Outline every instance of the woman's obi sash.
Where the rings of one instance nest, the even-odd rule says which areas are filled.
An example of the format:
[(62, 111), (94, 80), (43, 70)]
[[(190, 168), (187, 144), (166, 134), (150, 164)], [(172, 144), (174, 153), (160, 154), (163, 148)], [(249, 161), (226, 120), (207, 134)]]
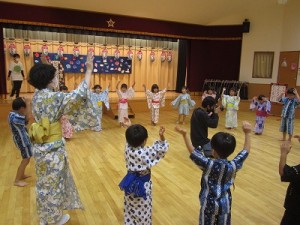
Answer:
[(180, 104), (188, 104), (187, 99), (182, 99), (180, 102)]
[(123, 98), (122, 97), (119, 101), (119, 103), (127, 103), (129, 101), (127, 99)]
[(150, 181), (151, 176), (151, 172), (149, 171), (150, 172), (146, 174), (142, 174), (139, 172), (132, 172), (128, 171), (126, 175), (122, 180), (119, 185), (120, 189), (124, 191), (126, 195), (134, 194), (134, 197), (143, 197), (146, 201), (147, 196), (146, 191), (144, 185), (145, 183)]
[(160, 103), (160, 101), (158, 100), (152, 100), (152, 103)]
[(53, 142), (62, 140), (62, 127), (60, 122), (59, 121), (52, 123), (51, 124), (48, 118), (49, 117), (43, 117), (39, 123), (33, 123), (30, 127), (29, 132), (29, 136), (32, 142), (35, 143), (40, 144)]
[(263, 117), (267, 117), (267, 112), (265, 111), (256, 111), (256, 115), (259, 116)]

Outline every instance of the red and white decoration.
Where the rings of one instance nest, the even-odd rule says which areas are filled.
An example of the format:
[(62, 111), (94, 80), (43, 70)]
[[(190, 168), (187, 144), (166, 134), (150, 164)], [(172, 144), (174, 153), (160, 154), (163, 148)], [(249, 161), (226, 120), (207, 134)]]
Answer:
[(95, 51), (94, 48), (89, 48), (88, 51), (88, 55), (94, 56), (95, 55)]
[(23, 47), (24, 52), (24, 56), (26, 57), (30, 56), (31, 50), (31, 46), (29, 44), (25, 44)]
[(64, 53), (64, 48), (61, 46), (59, 46), (57, 52), (58, 57), (62, 58)]
[(152, 49), (150, 53), (150, 61), (153, 62), (155, 61), (155, 53), (153, 49)]
[(9, 54), (12, 56), (17, 53), (16, 46), (14, 43), (10, 43), (12, 44), (9, 44)]
[(168, 51), (167, 56), (167, 61), (170, 62), (172, 61), (172, 51)]
[(132, 60), (134, 55), (132, 49), (131, 51), (130, 47), (127, 53), (127, 56), (128, 60)]
[(78, 56), (79, 58), (80, 52), (78, 47), (74, 47), (73, 50), (73, 56), (77, 58)]
[(137, 53), (137, 58), (140, 62), (142, 60), (143, 54), (141, 50), (140, 49)]
[(166, 59), (166, 53), (163, 49), (161, 55), (161, 62), (164, 62)]
[(115, 59), (119, 59), (120, 55), (120, 51), (117, 49), (119, 48), (117, 48), (114, 53), (114, 55)]
[(42, 50), (42, 54), (46, 56), (47, 56), (49, 52), (48, 49), (48, 45), (44, 44), (41, 49)]
[(103, 59), (106, 59), (108, 55), (108, 51), (106, 47), (102, 50), (102, 55)]

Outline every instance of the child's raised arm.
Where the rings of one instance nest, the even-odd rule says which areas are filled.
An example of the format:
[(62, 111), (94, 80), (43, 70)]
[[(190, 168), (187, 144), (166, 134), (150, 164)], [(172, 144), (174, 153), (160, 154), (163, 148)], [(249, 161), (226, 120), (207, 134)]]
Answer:
[(244, 147), (243, 149), (247, 151), (249, 154), (250, 152), (250, 135), (252, 128), (250, 123), (246, 121), (243, 121), (243, 125), (242, 128), (245, 135)]
[(300, 102), (300, 98), (296, 88), (294, 88), (293, 92), (295, 95), (298, 101), (299, 102)]
[(119, 90), (119, 85), (121, 81), (119, 79), (116, 85), (116, 90)]
[(284, 168), (286, 164), (287, 158), (287, 156), (291, 148), (290, 142), (288, 141), (286, 141), (282, 143), (280, 147), (281, 153), (279, 164), (279, 172), (280, 176), (283, 176), (284, 174)]
[(191, 142), (190, 138), (188, 137), (186, 129), (181, 128), (180, 126), (176, 126), (175, 129), (178, 133), (182, 134), (183, 137), (187, 148), (190, 153), (192, 153), (194, 151), (194, 147)]
[(132, 87), (133, 89), (136, 83), (135, 80), (132, 85)]
[(221, 97), (225, 96), (224, 95), (224, 93), (226, 89), (224, 86), (221, 94)]
[(85, 64), (86, 64), (86, 71), (85, 76), (84, 78), (88, 86), (90, 86), (91, 74), (92, 74), (93, 66), (93, 62), (94, 58), (92, 54), (88, 54), (87, 56), (87, 60)]
[(144, 89), (144, 92), (146, 92), (147, 88), (146, 90), (146, 85), (144, 84), (142, 85)]

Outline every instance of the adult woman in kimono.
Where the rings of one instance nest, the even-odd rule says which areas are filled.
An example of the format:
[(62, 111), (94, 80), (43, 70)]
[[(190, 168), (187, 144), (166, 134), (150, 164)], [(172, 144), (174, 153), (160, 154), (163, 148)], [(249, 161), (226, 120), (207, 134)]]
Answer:
[(60, 122), (62, 115), (74, 114), (81, 110), (85, 110), (84, 108), (80, 108), (88, 93), (93, 65), (93, 56), (88, 55), (86, 65), (86, 72), (84, 80), (75, 90), (68, 93), (58, 92), (53, 92), (57, 87), (59, 82), (55, 74), (56, 70), (52, 65), (46, 64), (38, 64), (32, 67), (29, 74), (29, 83), (37, 89), (33, 95), (32, 104), (32, 108), (35, 121), (30, 128), (30, 136), (33, 143), (33, 155), (35, 160), (36, 174), (37, 178), (36, 187), (36, 194), (37, 210), (40, 220), (40, 225), (53, 224), (65, 224), (71, 217), (67, 214), (63, 214), (63, 210), (76, 209), (82, 209), (83, 207), (68, 164), (68, 159), (64, 142), (62, 139), (62, 130)]

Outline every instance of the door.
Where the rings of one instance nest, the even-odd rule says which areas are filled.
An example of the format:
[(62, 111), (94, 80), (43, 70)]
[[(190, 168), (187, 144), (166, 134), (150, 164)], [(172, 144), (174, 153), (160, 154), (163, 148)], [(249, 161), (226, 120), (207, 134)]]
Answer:
[(287, 84), (288, 86), (288, 88), (295, 87), (296, 87), (297, 77), (299, 60), (299, 56), (300, 52), (298, 51), (292, 51), (290, 52), (280, 52), (279, 63), (278, 73), (278, 77), (277, 82), (280, 84)]

